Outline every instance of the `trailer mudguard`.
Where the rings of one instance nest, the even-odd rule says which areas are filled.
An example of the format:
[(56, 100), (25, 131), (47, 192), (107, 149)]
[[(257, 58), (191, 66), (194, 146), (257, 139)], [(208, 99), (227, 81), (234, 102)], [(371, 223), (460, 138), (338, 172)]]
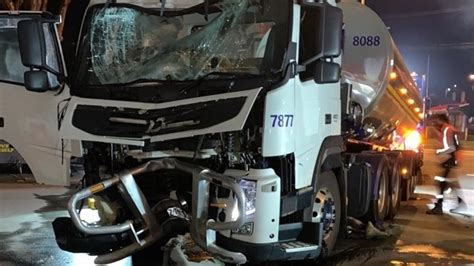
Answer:
[(371, 198), (370, 188), (373, 182), (372, 169), (371, 165), (365, 162), (361, 158), (357, 158), (357, 155), (352, 155), (352, 159), (356, 159), (351, 165), (348, 171), (347, 178), (347, 194), (348, 202), (347, 206), (348, 211), (347, 215), (351, 217), (361, 217), (365, 215), (368, 211)]

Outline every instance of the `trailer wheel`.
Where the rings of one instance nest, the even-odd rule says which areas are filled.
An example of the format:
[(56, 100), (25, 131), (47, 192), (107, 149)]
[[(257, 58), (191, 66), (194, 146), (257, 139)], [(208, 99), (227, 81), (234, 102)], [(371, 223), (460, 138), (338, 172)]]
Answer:
[(402, 182), (402, 200), (405, 201), (409, 201), (412, 197), (412, 177), (408, 177), (410, 178), (403, 179)]
[(416, 186), (422, 179), (422, 173), (421, 169), (417, 169), (415, 175), (412, 176), (406, 179), (403, 179), (402, 184), (402, 199), (403, 201), (407, 201), (411, 199), (415, 199), (415, 195), (414, 192), (416, 188)]
[(389, 175), (388, 166), (385, 162), (383, 166), (377, 187), (377, 199), (372, 199), (369, 208), (369, 210), (366, 216), (366, 220), (373, 222), (375, 224), (379, 224), (384, 220), (387, 215), (388, 210), (389, 206), (390, 197), (389, 188)]
[(391, 184), (390, 191), (390, 203), (388, 212), (387, 219), (394, 219), (397, 214), (400, 206), (401, 198), (401, 181), (402, 177), (400, 175), (398, 170), (394, 173), (396, 176), (393, 184)]
[(422, 171), (421, 169), (417, 169), (415, 175), (412, 177), (410, 195), (410, 199), (416, 199), (416, 195), (415, 193), (416, 187), (422, 180)]
[(333, 250), (338, 236), (341, 217), (341, 203), (339, 186), (335, 174), (332, 172), (324, 172), (318, 177), (316, 186), (317, 190), (314, 197), (312, 212), (312, 222), (317, 223), (323, 223), (323, 247), (325, 248), (323, 256), (329, 256)]

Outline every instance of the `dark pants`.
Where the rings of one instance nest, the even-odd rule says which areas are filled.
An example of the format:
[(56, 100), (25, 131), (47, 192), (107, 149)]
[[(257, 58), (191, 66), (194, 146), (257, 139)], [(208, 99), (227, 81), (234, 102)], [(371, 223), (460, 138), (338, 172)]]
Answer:
[[(449, 176), (451, 169), (457, 166), (457, 161), (453, 152), (451, 155), (450, 153), (450, 158), (441, 164), (442, 168), (444, 169), (442, 177), (447, 178), (449, 178)], [(446, 191), (448, 187), (448, 183), (444, 181), (438, 181), (439, 185), (440, 193), (440, 195), (443, 195), (444, 191)], [(443, 203), (443, 199), (442, 197), (438, 199), (438, 204), (442, 204)]]

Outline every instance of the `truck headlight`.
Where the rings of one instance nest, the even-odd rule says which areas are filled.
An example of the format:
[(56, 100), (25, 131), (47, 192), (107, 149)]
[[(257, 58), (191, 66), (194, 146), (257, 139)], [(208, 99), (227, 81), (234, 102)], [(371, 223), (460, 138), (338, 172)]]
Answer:
[(246, 198), (245, 207), (246, 215), (248, 216), (255, 213), (256, 209), (257, 186), (257, 183), (253, 181), (245, 180), (241, 180), (240, 182), (240, 186), (241, 186), (244, 192)]
[[(256, 211), (256, 204), (257, 188), (257, 184), (255, 181), (243, 180), (243, 178), (240, 182), (241, 187), (244, 192), (246, 200), (244, 204), (245, 204), (245, 212), (246, 216), (253, 215)], [(235, 200), (233, 205), (232, 212), (232, 220), (236, 220), (239, 217), (240, 213), (239, 213), (237, 200)]]
[(254, 227), (254, 223), (252, 222), (247, 222), (241, 227), (237, 229), (232, 230), (232, 232), (236, 234), (247, 235), (252, 235), (253, 233)]

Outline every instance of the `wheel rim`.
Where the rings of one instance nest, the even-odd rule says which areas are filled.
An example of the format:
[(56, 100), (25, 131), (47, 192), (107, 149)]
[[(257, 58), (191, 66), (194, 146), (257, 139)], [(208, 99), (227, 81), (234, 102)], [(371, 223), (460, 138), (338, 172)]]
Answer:
[(413, 195), (416, 189), (416, 187), (419, 181), (420, 176), (420, 172), (418, 170), (414, 176), (413, 176), (411, 184), (411, 192)]
[(391, 201), (393, 206), (396, 206), (397, 203), (400, 195), (400, 182), (401, 178), (398, 173), (394, 176), (397, 177), (394, 179), (396, 179), (393, 185), (394, 185)]
[(407, 179), (407, 189), (406, 187), (407, 193), (407, 199), (409, 200), (411, 198), (412, 192), (412, 179), (411, 177)]
[(387, 176), (385, 172), (383, 175), (382, 173), (381, 179), (379, 183), (378, 196), (378, 201), (377, 199), (378, 207), (379, 211), (382, 211), (384, 208), (386, 204), (386, 199), (387, 193), (386, 189), (387, 181)]
[(312, 222), (317, 223), (323, 223), (324, 240), (329, 239), (336, 225), (336, 219), (337, 213), (333, 195), (328, 188), (321, 188), (316, 194), (315, 200), (313, 206), (312, 218)]

